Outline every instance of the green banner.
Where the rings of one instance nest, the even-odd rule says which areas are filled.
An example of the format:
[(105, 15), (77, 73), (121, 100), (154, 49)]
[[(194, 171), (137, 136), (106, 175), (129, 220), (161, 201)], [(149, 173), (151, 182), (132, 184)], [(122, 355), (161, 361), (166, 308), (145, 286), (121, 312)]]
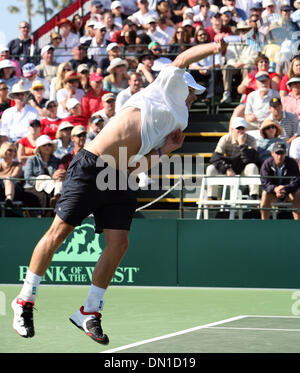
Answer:
[[(257, 220), (211, 220), (203, 221), (188, 219), (134, 219), (129, 238), (129, 247), (112, 280), (112, 285), (142, 286), (192, 286), (211, 287), (300, 288), (299, 265), (300, 261), (299, 222), (291, 220), (263, 221)], [(94, 266), (106, 245), (104, 235), (94, 234), (93, 219), (86, 219), (81, 226), (76, 228), (58, 249), (43, 278), (43, 284), (90, 284)], [(27, 271), (33, 248), (49, 227), (53, 219), (17, 218), (1, 218), (0, 223), (0, 283), (22, 283)]]
[[(155, 221), (149, 221), (145, 230), (144, 220), (136, 219), (133, 224), (133, 230), (130, 234), (130, 246), (115, 274), (111, 283), (117, 285), (149, 285), (156, 286), (160, 285), (173, 286), (177, 284), (177, 251), (176, 220), (169, 222), (168, 229)], [(94, 234), (93, 219), (86, 219), (80, 227), (76, 227), (54, 254), (53, 259), (43, 278), (42, 283), (47, 284), (90, 284), (94, 266), (106, 245), (104, 235)], [(22, 283), (26, 274), (33, 249), (38, 241), (50, 226), (52, 219), (18, 218), (1, 219), (0, 228), (1, 241), (0, 246), (1, 269), (0, 274), (0, 283)]]

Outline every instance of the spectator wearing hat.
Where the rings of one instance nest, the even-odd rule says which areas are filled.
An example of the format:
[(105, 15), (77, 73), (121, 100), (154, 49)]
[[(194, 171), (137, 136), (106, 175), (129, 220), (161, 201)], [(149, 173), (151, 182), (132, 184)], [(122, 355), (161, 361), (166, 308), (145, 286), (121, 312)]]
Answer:
[(102, 116), (98, 114), (93, 114), (95, 115), (92, 115), (89, 121), (89, 129), (87, 134), (86, 143), (87, 144), (94, 139), (97, 135), (103, 129), (104, 125), (104, 120)]
[(60, 41), (59, 48), (61, 49), (60, 56), (60, 63), (70, 61), (72, 58), (72, 51), (74, 47), (80, 44), (80, 39), (78, 35), (73, 33), (72, 30), (74, 26), (72, 22), (68, 19), (66, 18), (62, 18), (57, 24), (60, 30), (60, 34), (62, 38), (61, 43)]
[(16, 153), (17, 149), (15, 144), (11, 142), (4, 142), (0, 147), (0, 160), (1, 158), (0, 167), (0, 200), (3, 201), (4, 199), (4, 207), (13, 207), (13, 203), (15, 196), (17, 200), (22, 198), (22, 190), (19, 184), (16, 180), (13, 180), (13, 178), (20, 178), (22, 175), (22, 168), (20, 163), (16, 161)]
[(84, 45), (87, 49), (90, 45), (92, 40), (95, 35), (95, 31), (94, 27), (97, 22), (97, 21), (90, 19), (85, 23), (85, 36), (84, 34), (81, 38), (80, 36), (80, 41), (81, 45)]
[[(9, 91), (5, 81), (1, 80), (0, 81), (0, 121), (2, 116), (2, 115), (5, 110), (11, 107), (11, 101), (9, 97), (8, 96)], [(0, 144), (1, 142), (1, 137), (0, 139)]]
[(101, 74), (104, 77), (108, 75), (109, 75), (109, 72), (107, 70), (107, 69), (109, 66), (111, 61), (115, 58), (120, 58), (121, 54), (121, 51), (119, 45), (115, 42), (113, 42), (108, 44), (106, 49), (107, 55), (107, 57), (102, 58), (98, 66), (97, 72)]
[(267, 159), (267, 158), (271, 156), (271, 151), (274, 144), (274, 143), (279, 142), (283, 142), (287, 147), (287, 143), (283, 140), (278, 137), (282, 134), (282, 129), (278, 122), (271, 119), (267, 119), (265, 120), (264, 120), (260, 128), (260, 136), (257, 140), (257, 150), (261, 160), (263, 161)]
[[(284, 201), (288, 198), (292, 203), (292, 207), (295, 209), (300, 209), (300, 193), (299, 182), (300, 174), (297, 162), (296, 160), (287, 156), (287, 150), (286, 145), (281, 142), (276, 142), (273, 146), (271, 153), (271, 157), (267, 158), (263, 163), (260, 170), (262, 189), (262, 193), (260, 207), (262, 208), (261, 213), (261, 219), (266, 220), (270, 218), (270, 210), (262, 210), (265, 209), (270, 209), (272, 201), (277, 200)], [(293, 217), (296, 221), (300, 219), (300, 211), (292, 211)], [(279, 178), (275, 178), (276, 175)]]
[(236, 7), (236, 0), (223, 0), (223, 4), (232, 12), (233, 20), (238, 23), (238, 22), (242, 21), (246, 21), (248, 17), (247, 16), (246, 12), (243, 9)]
[(9, 90), (10, 91), (13, 85), (17, 83), (19, 80), (15, 73), (15, 67), (10, 60), (6, 59), (0, 61), (0, 79), (5, 82)]
[(92, 114), (99, 110), (103, 108), (102, 97), (105, 93), (109, 93), (103, 89), (103, 77), (99, 73), (95, 73), (90, 76), (89, 80), (91, 88), (90, 91), (83, 96), (81, 101), (82, 109), (82, 115), (86, 117), (88, 120), (92, 115)]
[(88, 124), (88, 118), (82, 115), (82, 109), (81, 104), (76, 98), (72, 98), (67, 100), (66, 107), (70, 114), (70, 116), (66, 117), (64, 120), (74, 125), (74, 126), (81, 125), (87, 128)]
[(248, 130), (255, 130), (259, 129), (261, 123), (270, 115), (269, 106), (270, 100), (275, 97), (279, 98), (279, 92), (270, 88), (270, 78), (268, 72), (261, 71), (256, 74), (257, 88), (255, 91), (249, 93), (246, 104), (245, 111), (245, 118), (248, 124)]
[(45, 117), (46, 113), (45, 105), (48, 100), (44, 97), (45, 91), (45, 87), (42, 81), (36, 80), (35, 80), (32, 85), (26, 101), (29, 105), (35, 108), (38, 112), (40, 117)]
[(262, 25), (259, 30), (264, 34), (266, 35), (271, 24), (280, 21), (280, 16), (278, 12), (277, 14), (275, 0), (263, 0), (262, 5), (264, 9), (262, 13)]
[(19, 79), (22, 75), (22, 73), (21, 66), (18, 60), (11, 58), (8, 46), (3, 44), (1, 44), (0, 47), (0, 61), (5, 60), (10, 60), (10, 61), (15, 68), (15, 74)]
[(30, 157), (34, 155), (34, 151), (36, 147), (36, 142), (37, 138), (41, 135), (41, 124), (39, 120), (36, 119), (31, 121), (28, 130), (28, 135), (19, 140), (18, 145), (17, 155), (18, 161), (24, 165), (26, 164), (26, 160)]
[(75, 46), (72, 51), (73, 55), (73, 58), (69, 61), (71, 64), (73, 70), (78, 72), (78, 67), (83, 64), (88, 66), (88, 69), (90, 73), (96, 72), (97, 67), (97, 63), (96, 62), (92, 57), (90, 59), (87, 55), (87, 48), (85, 45), (81, 44), (76, 46)]
[(222, 23), (221, 14), (218, 12), (212, 14), (210, 19), (211, 21), (211, 26), (210, 26), (206, 28), (205, 29), (208, 34), (210, 38), (211, 43), (212, 42), (215, 40), (215, 36), (221, 33), (227, 34), (230, 35), (232, 34), (232, 31), (230, 26), (223, 26)]
[(137, 22), (138, 23), (138, 27), (141, 27), (145, 29), (146, 30), (147, 29), (146, 24), (148, 16), (149, 17), (154, 17), (156, 20), (158, 17), (158, 15), (156, 11), (154, 10), (150, 10), (149, 8), (149, 4), (148, 0), (137, 0), (137, 6), (139, 9), (138, 11), (132, 14), (132, 16)]
[[(49, 207), (50, 198), (53, 196), (53, 191), (55, 194), (55, 186), (56, 182), (61, 182), (62, 178), (61, 177), (62, 171), (57, 171), (58, 167), (59, 161), (54, 155), (55, 145), (51, 139), (46, 135), (40, 135), (36, 141), (36, 147), (34, 151), (35, 155), (28, 158), (24, 170), (25, 185), (24, 186), (24, 202), (27, 207), (40, 207), (41, 209)], [(48, 212), (42, 209), (42, 212), (34, 211), (30, 211), (30, 216), (37, 216), (37, 214), (43, 216), (48, 216)]]
[(94, 26), (95, 31), (95, 35), (92, 39), (91, 43), (88, 49), (87, 54), (89, 58), (93, 58), (96, 62), (98, 66), (102, 58), (106, 57), (106, 48), (109, 43), (109, 41), (105, 38), (107, 30), (106, 25), (102, 22), (97, 22)]
[(282, 97), (286, 95), (290, 92), (290, 88), (287, 84), (288, 81), (292, 78), (296, 77), (300, 77), (300, 55), (295, 55), (290, 62), (289, 65), (287, 73), (284, 75), (280, 83), (279, 89), (280, 91), (280, 96)]
[(281, 18), (279, 19), (278, 23), (289, 32), (289, 40), (292, 36), (292, 33), (295, 32), (299, 31), (299, 27), (297, 23), (293, 21), (291, 17), (291, 13), (293, 9), (294, 8), (289, 5), (290, 4), (284, 3), (280, 5), (280, 14)]
[(116, 58), (112, 59), (108, 68), (107, 67), (107, 72), (110, 74), (104, 78), (103, 82), (103, 86), (104, 90), (115, 93), (116, 95), (124, 89), (128, 88), (128, 64), (126, 60), (119, 58)]
[(79, 88), (80, 80), (80, 75), (73, 71), (69, 71), (65, 74), (64, 81), (64, 88), (60, 89), (57, 93), (58, 111), (58, 117), (63, 119), (70, 115), (66, 105), (67, 101), (71, 98), (76, 98), (79, 102), (85, 94), (83, 90)]
[[(233, 117), (231, 123), (231, 129), (229, 133), (221, 137), (216, 147), (206, 171), (206, 176), (213, 176), (222, 175), (233, 176), (237, 175), (250, 176), (258, 175), (259, 173), (260, 160), (257, 151), (256, 141), (255, 138), (246, 133), (247, 124), (244, 118), (240, 117)], [(250, 198), (257, 199), (259, 192), (259, 185), (249, 185)], [(207, 192), (210, 199), (217, 199), (218, 187), (214, 186), (210, 186)]]
[(195, 26), (194, 23), (191, 19), (185, 19), (181, 24), (182, 27), (187, 30), (190, 36), (190, 41), (192, 45), (194, 41)]
[(112, 15), (114, 19), (114, 24), (117, 25), (121, 30), (123, 27), (123, 21), (126, 17), (123, 12), (123, 9), (121, 1), (113, 1), (111, 4), (111, 9)]
[(107, 93), (102, 96), (103, 109), (98, 111), (93, 114), (93, 116), (99, 115), (103, 118), (104, 122), (104, 127), (108, 122), (115, 114), (115, 108), (116, 98), (114, 94), (112, 93)]
[(148, 46), (148, 49), (153, 53), (154, 59), (153, 70), (156, 71), (160, 71), (164, 65), (171, 64), (172, 62), (172, 60), (166, 57), (162, 56), (163, 52), (162, 46), (157, 42), (156, 41), (152, 41)]
[[(231, 89), (233, 77), (238, 74), (241, 74), (243, 79), (247, 76), (249, 71), (253, 65), (257, 56), (257, 52), (251, 48), (248, 44), (242, 41), (240, 43), (232, 42), (228, 43), (228, 44), (225, 56), (226, 61), (225, 68), (222, 72), (223, 74), (223, 78), (224, 92), (220, 103), (229, 103), (232, 101), (231, 94)], [(240, 21), (237, 25), (237, 32), (240, 37), (244, 35), (250, 30), (250, 26), (244, 21)]]
[(41, 56), (42, 58), (40, 64), (36, 66), (37, 74), (39, 78), (42, 78), (47, 80), (50, 85), (52, 79), (57, 75), (57, 71), (58, 65), (54, 60), (54, 47), (51, 45), (45, 45), (41, 50)]
[(298, 118), (296, 114), (289, 112), (283, 110), (282, 104), (280, 98), (275, 97), (270, 100), (269, 106), (270, 114), (269, 118), (275, 121), (280, 125), (282, 129), (282, 133), (279, 137), (284, 140), (289, 144), (297, 137), (299, 136), (299, 129)]
[(146, 21), (147, 33), (150, 36), (151, 40), (157, 42), (166, 49), (166, 48), (168, 44), (168, 38), (162, 33), (158, 30), (157, 29), (157, 20), (155, 17), (151, 16), (152, 17), (148, 17)]
[(227, 6), (223, 6), (220, 10), (221, 17), (222, 23), (223, 26), (228, 27), (228, 25), (231, 29), (232, 33), (235, 33), (236, 31), (237, 22), (233, 19), (233, 14), (231, 10)]
[(292, 77), (287, 83), (287, 84), (291, 91), (288, 95), (284, 96), (281, 98), (283, 110), (286, 111), (296, 114), (298, 118), (299, 121), (300, 119), (300, 77)]
[(156, 78), (159, 72), (160, 71), (155, 71), (153, 70), (154, 60), (155, 58), (153, 54), (150, 50), (143, 52), (142, 54), (139, 58), (139, 64), (136, 71), (140, 73), (142, 77), (143, 85), (144, 89), (146, 87), (153, 82)]
[(90, 19), (97, 22), (101, 21), (102, 17), (102, 12), (104, 11), (103, 2), (99, 0), (92, 0), (91, 2), (90, 15)]
[(71, 131), (74, 127), (71, 123), (64, 121), (63, 120), (60, 124), (56, 133), (56, 139), (52, 141), (54, 142), (56, 148), (54, 154), (58, 159), (60, 159), (65, 155), (69, 153), (73, 150), (74, 146), (74, 145), (71, 139)]
[(116, 110), (114, 111), (118, 112), (124, 104), (131, 96), (140, 91), (143, 87), (142, 77), (140, 73), (136, 72), (131, 72), (129, 76), (128, 83), (129, 87), (120, 92), (117, 96), (116, 101)]
[(62, 170), (67, 171), (69, 165), (76, 154), (82, 149), (83, 149), (86, 141), (87, 133), (85, 127), (81, 125), (77, 125), (72, 129), (71, 134), (71, 139), (74, 145), (74, 147), (72, 151), (64, 156), (60, 161), (58, 168)]
[(44, 134), (49, 136), (52, 141), (56, 138), (56, 133), (60, 124), (62, 120), (62, 119), (58, 118), (57, 113), (58, 105), (56, 101), (54, 100), (48, 100), (45, 105), (46, 112), (46, 116), (40, 120), (41, 124), (41, 135)]
[(25, 64), (22, 68), (22, 71), (25, 82), (26, 85), (30, 88), (31, 88), (33, 83), (37, 80), (42, 82), (44, 86), (45, 90), (44, 95), (45, 98), (49, 99), (50, 95), (50, 85), (48, 81), (44, 78), (42, 78), (38, 77), (38, 72), (35, 65), (32, 63), (27, 63), (29, 64)]
[(0, 136), (4, 136), (4, 138), (10, 141), (15, 142), (28, 135), (28, 128), (31, 120), (39, 119), (38, 111), (34, 108), (26, 104), (26, 97), (29, 92), (28, 88), (24, 84), (22, 80), (13, 86), (9, 96), (10, 99), (14, 100), (15, 106), (7, 109), (2, 113)]
[(12, 57), (20, 62), (21, 68), (25, 64), (33, 61), (37, 57), (38, 49), (37, 45), (33, 44), (33, 40), (30, 36), (30, 26), (28, 22), (24, 21), (19, 23), (19, 37), (10, 41), (8, 44), (9, 52)]

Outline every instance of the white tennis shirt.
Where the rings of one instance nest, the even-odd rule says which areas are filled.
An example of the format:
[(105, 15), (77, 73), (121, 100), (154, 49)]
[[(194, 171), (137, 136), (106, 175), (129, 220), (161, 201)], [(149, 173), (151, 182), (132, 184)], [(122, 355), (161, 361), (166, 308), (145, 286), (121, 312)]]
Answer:
[(137, 155), (131, 161), (131, 166), (144, 155), (148, 154), (153, 149), (161, 147), (164, 143), (167, 135), (178, 129), (184, 130), (187, 126), (188, 122), (188, 109), (185, 102), (189, 92), (188, 87), (183, 77), (186, 70), (170, 65), (163, 68), (153, 83), (152, 83), (144, 89), (131, 96), (127, 102), (123, 106), (121, 110), (126, 107), (133, 107), (141, 109), (141, 119), (142, 123), (141, 132), (141, 139), (142, 145)]

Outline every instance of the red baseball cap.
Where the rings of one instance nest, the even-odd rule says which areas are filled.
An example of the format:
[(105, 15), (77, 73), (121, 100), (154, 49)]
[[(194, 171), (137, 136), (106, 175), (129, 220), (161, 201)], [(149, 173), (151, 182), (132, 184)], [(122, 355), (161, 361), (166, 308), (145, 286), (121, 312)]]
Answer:
[(94, 73), (90, 75), (89, 79), (90, 83), (92, 81), (97, 81), (95, 82), (103, 80), (103, 76), (101, 74), (97, 73)]

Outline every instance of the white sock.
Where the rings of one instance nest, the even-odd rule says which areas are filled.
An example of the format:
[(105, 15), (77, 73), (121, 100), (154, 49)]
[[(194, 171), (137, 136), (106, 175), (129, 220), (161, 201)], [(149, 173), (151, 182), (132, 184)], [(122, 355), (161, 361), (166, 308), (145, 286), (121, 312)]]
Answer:
[(101, 288), (91, 284), (88, 295), (84, 304), (84, 311), (87, 312), (98, 312), (98, 311), (103, 309), (104, 303), (104, 299), (103, 299), (106, 289)]
[(42, 276), (39, 276), (29, 271), (28, 271), (25, 278), (24, 283), (24, 284), (19, 295), (19, 297), (23, 300), (27, 301), (34, 302), (37, 296), (38, 292), (38, 288), (42, 279)]

